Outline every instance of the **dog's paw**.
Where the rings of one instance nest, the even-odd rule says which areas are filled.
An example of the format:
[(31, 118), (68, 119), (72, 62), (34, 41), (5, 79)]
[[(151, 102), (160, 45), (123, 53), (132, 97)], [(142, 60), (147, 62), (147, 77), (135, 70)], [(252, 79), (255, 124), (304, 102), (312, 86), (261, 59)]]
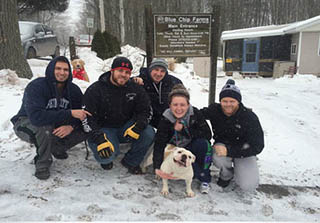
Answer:
[(163, 196), (167, 196), (169, 193), (169, 191), (167, 190), (162, 190), (161, 193)]
[(194, 197), (195, 195), (195, 193), (191, 190), (192, 191), (187, 191), (186, 193), (188, 197)]

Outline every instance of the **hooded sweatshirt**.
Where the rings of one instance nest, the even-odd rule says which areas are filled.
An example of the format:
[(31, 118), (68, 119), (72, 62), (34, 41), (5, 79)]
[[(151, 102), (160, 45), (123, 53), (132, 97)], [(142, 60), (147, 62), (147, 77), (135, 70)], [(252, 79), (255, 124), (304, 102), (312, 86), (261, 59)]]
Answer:
[(68, 61), (69, 71), (69, 76), (66, 81), (65, 86), (61, 94), (58, 93), (57, 85), (57, 81), (54, 74), (55, 65), (58, 59), (64, 58), (67, 61), (65, 57), (60, 56), (51, 60), (46, 69), (45, 73), (45, 77), (40, 77), (30, 82), (25, 89), (21, 107), (17, 115), (11, 118), (11, 122), (14, 124), (20, 116), (28, 117), (32, 125), (39, 126), (53, 125), (56, 127), (67, 124), (75, 126), (81, 123), (78, 119), (73, 118), (71, 114), (71, 109), (81, 109), (83, 95), (79, 87), (72, 83), (72, 78), (71, 67)]
[(205, 139), (210, 140), (212, 136), (211, 131), (209, 126), (202, 115), (197, 108), (190, 105), (188, 111), (181, 121), (184, 126), (180, 132), (175, 131), (174, 126), (176, 119), (169, 110), (169, 109), (165, 111), (159, 123), (155, 138), (154, 148), (153, 155), (153, 165), (154, 169), (159, 169), (163, 160), (164, 150), (167, 144), (173, 144), (177, 146), (185, 146), (191, 143), (192, 140), (197, 139)]
[(88, 117), (89, 124), (93, 130), (98, 130), (101, 128), (118, 128), (122, 126), (130, 120), (134, 120), (136, 124), (135, 128), (139, 133), (146, 128), (151, 118), (151, 110), (150, 101), (146, 92), (142, 87), (130, 80), (123, 86), (115, 86), (110, 80), (111, 72), (109, 71), (100, 76), (98, 80), (88, 87), (84, 95), (84, 101), (86, 108), (93, 116)]

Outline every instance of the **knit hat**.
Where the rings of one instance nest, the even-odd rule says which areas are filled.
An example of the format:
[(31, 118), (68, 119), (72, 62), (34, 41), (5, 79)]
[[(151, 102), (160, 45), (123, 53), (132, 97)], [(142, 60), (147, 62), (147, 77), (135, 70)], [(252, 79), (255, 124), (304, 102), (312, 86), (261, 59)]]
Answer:
[(168, 68), (168, 64), (166, 60), (162, 58), (154, 58), (149, 66), (149, 70), (151, 73), (152, 69), (154, 69), (156, 67), (161, 67), (165, 69), (167, 72)]
[(181, 96), (186, 98), (189, 104), (190, 97), (189, 93), (186, 88), (185, 88), (183, 84), (177, 84), (175, 85), (174, 85), (171, 91), (168, 96), (168, 101), (170, 105), (171, 102), (173, 97), (176, 96)]
[(240, 91), (240, 89), (235, 85), (235, 81), (231, 79), (229, 79), (223, 87), (220, 93), (219, 97), (219, 101), (220, 101), (225, 97), (230, 97), (235, 99), (240, 103), (241, 103), (242, 97)]
[(129, 70), (131, 72), (133, 68), (131, 61), (128, 58), (124, 57), (118, 57), (114, 59), (111, 67), (111, 71), (120, 69)]

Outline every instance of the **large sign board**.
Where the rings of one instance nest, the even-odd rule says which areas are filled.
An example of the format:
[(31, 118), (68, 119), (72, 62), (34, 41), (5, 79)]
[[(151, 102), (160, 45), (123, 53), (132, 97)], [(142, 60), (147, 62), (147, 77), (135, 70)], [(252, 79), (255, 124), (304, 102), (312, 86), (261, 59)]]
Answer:
[(212, 23), (212, 14), (154, 14), (154, 55), (157, 57), (170, 57), (174, 56), (195, 57), (206, 57), (210, 56), (210, 46)]

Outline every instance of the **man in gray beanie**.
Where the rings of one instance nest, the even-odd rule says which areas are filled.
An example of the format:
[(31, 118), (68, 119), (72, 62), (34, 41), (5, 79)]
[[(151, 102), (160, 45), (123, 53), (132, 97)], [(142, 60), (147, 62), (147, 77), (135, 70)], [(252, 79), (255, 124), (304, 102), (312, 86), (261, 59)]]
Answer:
[(153, 109), (153, 115), (152, 119), (150, 123), (154, 128), (157, 128), (159, 122), (162, 116), (162, 114), (169, 106), (168, 100), (168, 96), (172, 89), (174, 85), (178, 84), (182, 84), (182, 81), (172, 75), (168, 74), (168, 64), (166, 60), (162, 58), (154, 58), (148, 68), (141, 68), (139, 76), (134, 78), (137, 83), (142, 85), (148, 94), (151, 101), (152, 111)]
[(235, 80), (229, 79), (223, 87), (219, 95), (220, 103), (216, 103), (210, 104), (208, 108), (200, 109), (206, 120), (210, 120), (212, 128), (214, 142), (213, 149), (214, 147), (213, 163), (220, 171), (219, 178), (217, 184), (223, 188), (228, 188), (227, 187), (233, 178), (235, 182), (243, 191), (253, 191), (259, 186), (259, 173), (256, 156), (258, 154), (264, 149), (264, 138), (263, 131), (258, 118), (256, 114), (242, 104), (242, 98), (240, 90), (235, 84)]

